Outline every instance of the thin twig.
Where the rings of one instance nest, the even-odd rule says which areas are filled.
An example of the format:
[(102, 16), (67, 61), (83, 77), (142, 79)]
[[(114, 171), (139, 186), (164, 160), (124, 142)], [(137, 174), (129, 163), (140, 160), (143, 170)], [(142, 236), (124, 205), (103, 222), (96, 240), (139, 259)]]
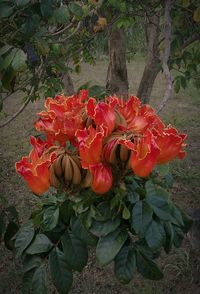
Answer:
[(75, 35), (79, 30), (81, 26), (82, 22), (80, 20), (76, 28), (71, 34), (64, 38), (57, 41), (57, 43), (64, 43), (69, 39)]
[(51, 36), (55, 36), (61, 34), (66, 31), (66, 30), (71, 28), (73, 25), (73, 23), (70, 23), (70, 24), (62, 29), (50, 34)]
[(168, 66), (169, 56), (170, 58), (171, 40), (171, 36), (172, 32), (171, 25), (171, 18), (170, 14), (172, 6), (172, 1), (170, 0), (165, 0), (165, 6), (164, 25), (164, 34), (165, 38), (164, 42), (165, 46), (162, 65), (166, 80), (167, 83), (166, 88), (163, 99), (159, 107), (158, 108), (158, 113), (161, 112), (169, 98), (171, 97), (172, 93), (172, 76)]
[[(35, 86), (32, 86), (28, 94), (29, 96), (28, 98), (14, 114), (1, 124), (0, 123), (0, 128), (5, 127), (7, 125), (22, 113), (23, 111), (29, 103), (31, 100), (33, 93), (34, 95), (35, 90)], [(40, 82), (40, 78), (41, 76), (43, 71), (42, 67), (43, 63), (42, 62), (38, 70), (37, 77), (38, 75), (38, 79)]]

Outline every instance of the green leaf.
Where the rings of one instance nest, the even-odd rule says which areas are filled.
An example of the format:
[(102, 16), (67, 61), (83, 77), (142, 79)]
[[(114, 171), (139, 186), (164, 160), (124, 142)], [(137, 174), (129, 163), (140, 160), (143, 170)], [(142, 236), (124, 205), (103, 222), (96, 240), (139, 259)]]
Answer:
[(153, 220), (150, 225), (145, 234), (145, 239), (149, 247), (153, 249), (157, 249), (161, 247), (165, 238), (165, 234), (164, 229), (160, 228), (163, 225)]
[(16, 49), (13, 49), (8, 53), (9, 54), (4, 57), (2, 63), (1, 61), (0, 70), (1, 72), (3, 69), (7, 69), (10, 65), (12, 62), (14, 58), (16, 53)]
[(170, 207), (171, 213), (171, 222), (177, 225), (184, 226), (184, 224), (181, 212), (179, 208), (175, 206), (177, 205), (173, 204), (172, 202)]
[(98, 85), (94, 85), (90, 87), (89, 90), (89, 95), (90, 97), (99, 98), (103, 98), (105, 95), (105, 87)]
[(184, 224), (184, 227), (182, 229), (184, 233), (187, 233), (191, 227), (193, 222), (192, 218), (188, 215), (182, 210), (179, 208), (179, 209), (181, 213)]
[(175, 93), (178, 93), (180, 91), (181, 83), (180, 79), (176, 79), (174, 83), (174, 89)]
[(6, 231), (4, 237), (4, 242), (6, 247), (10, 250), (12, 250), (14, 247), (14, 240), (12, 240), (13, 236), (16, 234), (19, 229), (18, 225), (15, 223), (11, 221), (8, 225), (6, 229)]
[(35, 232), (33, 227), (32, 224), (28, 224), (23, 227), (18, 231), (15, 242), (16, 253), (16, 257), (19, 257), (28, 246), (31, 242), (34, 236)]
[(95, 216), (95, 219), (99, 221), (105, 221), (111, 219), (113, 215), (112, 210), (110, 208), (110, 202), (106, 201), (103, 202), (102, 201), (99, 205), (98, 204), (96, 208), (97, 212)]
[(161, 165), (157, 165), (156, 168), (157, 172), (158, 171), (161, 176), (166, 176), (169, 172), (169, 165), (167, 164), (163, 164)]
[(136, 266), (136, 261), (135, 250), (131, 248), (128, 246), (123, 246), (115, 258), (115, 269), (114, 267), (115, 274), (119, 281), (126, 284), (127, 282), (128, 284), (133, 277), (133, 276)]
[(59, 214), (62, 221), (67, 224), (70, 222), (70, 218), (73, 216), (74, 212), (73, 207), (73, 203), (67, 200), (60, 206), (60, 210)]
[(174, 225), (172, 226), (173, 228), (174, 235), (173, 242), (175, 247), (179, 248), (181, 245), (182, 241), (184, 237), (184, 234), (182, 230), (178, 226)]
[(142, 236), (143, 236), (145, 232), (149, 226), (152, 220), (153, 211), (149, 205), (149, 204), (144, 201), (138, 201), (134, 206), (132, 212), (132, 227), (136, 233)]
[(3, 18), (7, 18), (13, 13), (14, 9), (14, 7), (9, 5), (9, 4), (4, 3), (0, 3), (0, 19)]
[(131, 214), (129, 210), (125, 205), (124, 208), (122, 212), (122, 217), (123, 219), (128, 220), (131, 216)]
[(164, 225), (165, 232), (166, 234), (166, 238), (165, 242), (164, 247), (166, 253), (169, 253), (172, 247), (173, 243), (174, 235), (174, 231), (172, 226), (170, 222), (165, 222)]
[(76, 16), (80, 17), (83, 16), (83, 10), (81, 6), (76, 3), (72, 2), (68, 5), (70, 11)]
[(61, 6), (55, 10), (53, 16), (56, 22), (56, 23), (61, 24), (65, 24), (69, 21), (70, 17), (69, 11), (67, 5), (63, 5)]
[(29, 3), (30, 2), (32, 1), (30, 0), (15, 0), (15, 2), (18, 7), (22, 7)]
[(135, 185), (134, 187), (133, 183), (129, 184), (126, 184), (127, 192), (127, 197), (128, 201), (132, 204), (137, 203), (135, 202), (139, 201), (139, 197), (140, 198), (138, 193), (135, 190)]
[(54, 0), (42, 0), (40, 4), (40, 6), (41, 14), (46, 18), (51, 17), (53, 14), (54, 10), (53, 8)]
[(30, 256), (26, 255), (23, 261), (23, 271), (24, 273), (29, 271), (35, 268), (40, 266), (42, 262), (42, 259), (38, 256)]
[(38, 267), (34, 273), (32, 280), (32, 293), (35, 294), (45, 294), (47, 293), (46, 276), (46, 272), (44, 266), (40, 266), (39, 269)]
[(42, 253), (47, 252), (51, 249), (53, 245), (52, 243), (46, 235), (42, 234), (37, 234), (34, 240), (31, 245), (30, 245), (26, 251), (26, 253), (31, 255), (35, 254), (39, 254)]
[(32, 280), (34, 272), (34, 270), (31, 270), (29, 271), (25, 273), (24, 273), (22, 281), (22, 286), (21, 293), (24, 294), (30, 294), (32, 284)]
[(97, 259), (98, 259), (101, 265), (105, 265), (111, 262), (115, 257), (125, 242), (128, 236), (128, 234), (126, 230), (122, 228), (118, 228), (118, 229), (111, 233), (105, 236), (100, 238), (97, 245), (96, 252)]
[(13, 46), (8, 45), (4, 45), (6, 46), (1, 47), (0, 52), (0, 56), (4, 55), (5, 53), (9, 51), (12, 47)]
[(169, 200), (167, 191), (161, 188), (158, 188), (157, 187), (155, 196), (154, 197), (152, 193), (149, 197), (149, 194), (147, 194), (146, 201), (151, 207), (156, 215), (161, 219), (166, 221), (170, 220), (171, 216), (170, 211)]
[(80, 271), (84, 268), (87, 263), (88, 257), (88, 251), (86, 245), (79, 239), (71, 233), (69, 233), (66, 231), (62, 237), (61, 239), (63, 247), (64, 254), (67, 262), (70, 266), (71, 268), (75, 270)]
[(104, 236), (112, 232), (118, 227), (119, 227), (120, 223), (120, 218), (117, 218), (113, 220), (101, 221), (95, 221), (95, 219), (92, 223), (92, 225), (90, 229), (90, 230), (94, 235), (99, 237)]
[(185, 77), (184, 76), (180, 76), (180, 80), (182, 88), (184, 88), (185, 89), (187, 85), (187, 82)]
[(27, 57), (25, 53), (21, 50), (18, 50), (14, 56), (13, 60), (12, 61), (12, 65), (13, 69), (17, 72), (23, 71), (26, 67), (27, 66), (26, 63)]
[(58, 222), (59, 216), (59, 208), (58, 208), (55, 206), (51, 206), (49, 207), (44, 210), (43, 221), (42, 226), (44, 230), (49, 231), (55, 228)]
[(61, 252), (58, 248), (54, 248), (51, 252), (49, 258), (49, 265), (52, 279), (54, 284), (56, 288), (60, 294), (64, 294), (68, 293), (71, 287), (73, 278), (72, 273), (72, 271), (70, 270), (63, 252)]
[(193, 18), (195, 22), (200, 22), (200, 6), (196, 8), (193, 15)]
[(71, 221), (71, 225), (72, 233), (78, 238), (83, 241), (86, 245), (95, 246), (97, 243), (97, 238), (94, 236), (89, 232), (88, 232), (84, 226), (78, 218), (73, 218)]
[(136, 251), (136, 261), (138, 272), (144, 277), (153, 280), (159, 280), (163, 278), (163, 274), (155, 263), (140, 252), (138, 251)]

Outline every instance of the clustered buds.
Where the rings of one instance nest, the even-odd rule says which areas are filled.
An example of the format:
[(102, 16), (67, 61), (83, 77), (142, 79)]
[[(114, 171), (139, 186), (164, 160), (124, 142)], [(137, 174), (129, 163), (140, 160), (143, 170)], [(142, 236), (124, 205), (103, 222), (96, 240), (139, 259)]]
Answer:
[(92, 97), (88, 97), (88, 92), (82, 89), (78, 94), (67, 97), (62, 95), (46, 99), (45, 104), (46, 111), (43, 111), (38, 114), (39, 117), (35, 124), (36, 130), (45, 133), (46, 137), (46, 142), (31, 136), (31, 143), (33, 148), (28, 157), (23, 157), (22, 160), (16, 163), (16, 171), (23, 176), (31, 189), (35, 194), (40, 195), (47, 191), (50, 185), (56, 188), (63, 187), (64, 189), (76, 187), (77, 188), (90, 187), (96, 194), (103, 194), (109, 191), (115, 183), (121, 181), (126, 174), (131, 171), (138, 176), (147, 178), (152, 171), (156, 164), (165, 164), (177, 157), (181, 159), (185, 156), (184, 143), (186, 135), (178, 133), (178, 131), (170, 125), (166, 126), (156, 114), (152, 107), (148, 105), (142, 105), (139, 99), (132, 95), (127, 101), (114, 96), (107, 97), (102, 101), (98, 101)]

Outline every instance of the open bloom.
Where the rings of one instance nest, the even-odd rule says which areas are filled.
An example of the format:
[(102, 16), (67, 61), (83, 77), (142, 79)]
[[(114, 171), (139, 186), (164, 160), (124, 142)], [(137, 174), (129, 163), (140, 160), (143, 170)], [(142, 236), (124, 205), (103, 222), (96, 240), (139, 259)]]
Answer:
[(177, 157), (181, 159), (185, 157), (186, 153), (183, 149), (186, 145), (184, 142), (186, 135), (184, 134), (179, 134), (177, 130), (169, 125), (169, 126), (165, 128), (161, 131), (154, 129), (153, 132), (155, 136), (155, 140), (160, 149), (160, 153), (158, 157), (157, 162), (160, 164), (164, 164)]
[(87, 106), (87, 110), (88, 114), (94, 121), (97, 127), (98, 126), (102, 126), (106, 135), (110, 135), (113, 130), (114, 130), (115, 126), (115, 110), (114, 106), (116, 105), (117, 101), (111, 100), (111, 102), (110, 103), (100, 102), (96, 105), (95, 104), (95, 100), (94, 98), (90, 98), (88, 101)]
[(101, 163), (97, 163), (99, 164), (90, 165), (90, 171), (93, 177), (92, 186), (93, 191), (98, 194), (104, 194), (110, 190), (112, 186), (112, 172), (110, 167)]
[(87, 168), (91, 164), (99, 163), (101, 161), (102, 147), (103, 138), (104, 134), (103, 135), (103, 130), (101, 131), (96, 130), (91, 126), (89, 126), (88, 130), (84, 129), (85, 130), (78, 130), (76, 134), (78, 141), (79, 150), (82, 166), (83, 168)]
[(49, 167), (52, 162), (56, 159), (56, 153), (54, 152), (50, 153), (44, 153), (45, 149), (46, 151), (49, 143), (44, 142), (39, 139), (36, 139), (32, 136), (30, 140), (33, 147), (28, 157), (22, 157), (21, 161), (17, 162), (15, 166), (16, 167), (16, 171), (22, 176), (23, 176), (30, 188), (35, 194), (40, 195), (47, 191), (50, 185), (49, 176)]
[(141, 104), (140, 99), (135, 96), (131, 96), (127, 102), (123, 100), (118, 100), (119, 108), (119, 112), (123, 115), (126, 120), (127, 124), (127, 129), (133, 132), (137, 133), (141, 133), (145, 132), (146, 129), (155, 126), (161, 128), (165, 127), (164, 126), (164, 125), (158, 117), (153, 109), (153, 108), (146, 104), (142, 105)]
[(153, 134), (148, 130), (146, 130), (146, 131), (141, 137), (137, 137), (134, 139), (134, 143), (129, 140), (119, 140), (119, 144), (124, 144), (128, 149), (132, 150), (132, 154), (129, 161), (130, 166), (135, 174), (138, 176), (142, 177), (146, 177), (150, 174), (154, 167), (157, 161), (158, 155), (159, 157), (160, 150), (155, 141)]

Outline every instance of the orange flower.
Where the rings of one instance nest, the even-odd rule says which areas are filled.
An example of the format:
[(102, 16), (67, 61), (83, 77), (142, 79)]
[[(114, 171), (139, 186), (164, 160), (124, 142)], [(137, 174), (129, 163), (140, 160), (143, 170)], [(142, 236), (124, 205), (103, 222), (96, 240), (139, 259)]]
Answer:
[(102, 126), (104, 130), (106, 136), (111, 134), (115, 127), (115, 110), (114, 106), (116, 105), (117, 101), (115, 101), (111, 100), (110, 103), (100, 102), (99, 101), (97, 105), (95, 105), (96, 100), (94, 98), (90, 98), (88, 101), (87, 106), (87, 110), (88, 114), (94, 121), (97, 127), (98, 126)]
[(82, 161), (82, 167), (87, 169), (90, 164), (100, 163), (99, 162), (101, 161), (102, 145), (103, 137), (104, 135), (102, 130), (100, 131), (96, 130), (91, 126), (89, 126), (88, 130), (84, 129), (85, 130), (78, 130), (76, 134), (78, 140), (80, 157)]
[(181, 159), (185, 158), (186, 152), (182, 149), (187, 145), (183, 143), (187, 135), (183, 134), (179, 134), (177, 130), (169, 125), (169, 126), (163, 129), (162, 131), (154, 129), (153, 132), (156, 138), (156, 143), (159, 147), (160, 149), (160, 153), (158, 157), (157, 162), (160, 164), (164, 164), (177, 157)]
[(151, 128), (154, 126), (161, 128), (164, 128), (164, 124), (162, 122), (155, 113), (155, 112), (151, 106), (145, 104), (141, 105), (140, 99), (135, 96), (131, 96), (127, 102), (122, 100), (118, 100), (119, 108), (119, 112), (123, 115), (126, 120), (127, 124), (127, 129), (133, 132), (140, 133), (144, 133), (147, 128)]
[(132, 154), (130, 159), (129, 162), (130, 166), (135, 174), (138, 176), (142, 177), (146, 177), (150, 174), (154, 167), (157, 161), (160, 151), (159, 147), (156, 145), (153, 134), (148, 130), (146, 130), (146, 132), (141, 136), (143, 137), (137, 137), (134, 139), (134, 143), (133, 143), (129, 140), (119, 140), (119, 144), (124, 144), (128, 149), (132, 150)]
[(110, 190), (112, 186), (112, 172), (109, 166), (99, 163), (98, 164), (92, 165), (90, 165), (90, 172), (91, 172), (93, 176), (92, 187), (93, 191), (98, 194), (104, 194)]
[(45, 155), (44, 152), (49, 146), (47, 142), (44, 142), (39, 139), (32, 137), (31, 136), (30, 140), (33, 147), (32, 151), (30, 152), (29, 157), (22, 157), (21, 161), (20, 161), (15, 164), (16, 170), (21, 176), (23, 176), (30, 188), (35, 194), (40, 195), (47, 191), (50, 185), (49, 178), (49, 167), (52, 162), (56, 159), (56, 153), (54, 152), (50, 154), (46, 153)]

